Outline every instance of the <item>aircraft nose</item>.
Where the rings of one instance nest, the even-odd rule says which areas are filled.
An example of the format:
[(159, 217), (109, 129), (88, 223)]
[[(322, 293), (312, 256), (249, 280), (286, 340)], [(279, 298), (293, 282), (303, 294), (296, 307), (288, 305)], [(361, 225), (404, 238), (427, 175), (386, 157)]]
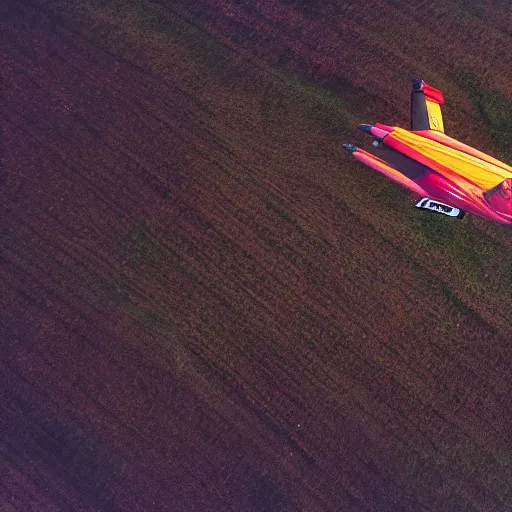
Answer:
[(359, 126), (358, 124), (358, 129), (359, 129), (364, 132), (369, 134), (373, 133), (371, 131), (373, 127), (372, 125), (364, 124), (360, 124)]
[(360, 130), (373, 136), (382, 139), (387, 136), (390, 132), (376, 126), (372, 125), (365, 124), (361, 124), (357, 126)]
[(350, 144), (343, 144), (343, 148), (348, 151), (348, 152), (353, 153), (357, 151), (357, 149), (354, 145)]

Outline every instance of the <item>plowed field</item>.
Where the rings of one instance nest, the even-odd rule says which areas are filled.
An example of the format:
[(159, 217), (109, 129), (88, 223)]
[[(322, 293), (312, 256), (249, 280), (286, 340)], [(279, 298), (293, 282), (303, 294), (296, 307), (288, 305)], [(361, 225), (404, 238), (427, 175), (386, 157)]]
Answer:
[(512, 231), (468, 215), (462, 222), (418, 211), (410, 194), (358, 163), (341, 149), (344, 142), (367, 143), (355, 128), (359, 122), (409, 125), (409, 78), (419, 76), (445, 92), (445, 126), (449, 134), (512, 163), (511, 9), (508, 2), (434, 1), (417, 5), (406, 0), (326, 1), (261, 0), (252, 2), (220, 0), (8, 0), (0, 2), (0, 511), (6, 511), (216, 511), (495, 511), (512, 509), (512, 285)]

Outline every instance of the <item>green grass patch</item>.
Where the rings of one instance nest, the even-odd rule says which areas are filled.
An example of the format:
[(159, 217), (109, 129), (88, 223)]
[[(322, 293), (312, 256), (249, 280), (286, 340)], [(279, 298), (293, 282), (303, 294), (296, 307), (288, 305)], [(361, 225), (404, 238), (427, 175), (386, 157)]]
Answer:
[(229, 49), (198, 28), (177, 17), (172, 10), (146, 0), (92, 0), (88, 1), (77, 0), (63, 5), (59, 4), (53, 7), (60, 12), (69, 12), (91, 21), (98, 36), (120, 55), (131, 61), (140, 60), (137, 54), (138, 50), (152, 49), (151, 57), (144, 64), (149, 65), (152, 71), (159, 72), (166, 68), (170, 69), (173, 61), (180, 66), (187, 64), (183, 60), (183, 51), (188, 52), (192, 60), (202, 66), (219, 71), (220, 77), (225, 70), (228, 59)]
[(484, 6), (485, 4), (479, 0), (451, 0), (451, 7), (453, 19), (460, 22), (464, 22), (469, 19), (474, 18), (481, 19), (485, 11)]
[(140, 268), (143, 264), (147, 262), (149, 257), (153, 251), (154, 245), (147, 236), (141, 224), (135, 223), (131, 228), (129, 233), (122, 239), (120, 241), (118, 245), (119, 259), (121, 263), (132, 269), (136, 270)]
[(458, 80), (461, 88), (466, 91), (470, 99), (476, 108), (479, 120), (482, 122), (487, 132), (491, 137), (498, 150), (500, 158), (508, 161), (512, 161), (512, 100), (503, 97), (500, 91), (488, 88), (483, 84), (482, 80), (471, 71), (466, 69), (460, 75)]
[(409, 216), (409, 225), (411, 229), (411, 235), (418, 245), (433, 256), (440, 265), (447, 265), (452, 268), (454, 273), (463, 277), (469, 290), (473, 293), (487, 292), (504, 300), (511, 300), (512, 296), (507, 277), (512, 268), (512, 257), (505, 248), (478, 230), (467, 221), (456, 221), (442, 215), (420, 211), (413, 209)]
[(264, 91), (254, 91), (257, 95), (261, 95), (260, 103), (261, 111), (266, 123), (275, 127), (273, 138), (279, 140), (285, 144), (290, 144), (299, 137), (311, 138), (311, 133), (315, 134), (319, 132), (330, 137), (348, 136), (352, 132), (356, 116), (351, 110), (350, 104), (327, 89), (317, 85), (306, 83), (300, 76), (274, 68), (268, 68), (264, 70), (259, 70), (253, 73), (262, 77), (258, 81), (268, 84)]
[[(146, 0), (113, 0), (108, 2), (103, 0), (77, 0), (64, 6), (58, 2), (54, 8), (60, 11), (66, 10), (89, 20), (99, 38), (107, 44), (112, 51), (135, 63), (142, 61), (154, 73), (185, 75), (199, 87), (206, 85), (212, 77), (224, 87), (232, 90), (236, 96), (248, 92), (262, 94), (262, 109), (267, 118), (280, 126), (280, 133), (292, 135), (298, 127), (305, 126), (313, 120), (327, 135), (344, 135), (350, 133), (356, 114), (351, 96), (351, 83), (342, 84), (342, 78), (335, 78), (345, 100), (325, 87), (308, 82), (309, 78), (273, 67), (249, 55), (244, 56), (244, 62), (240, 62), (236, 52), (203, 30), (182, 20), (169, 9)], [(268, 84), (268, 92), (262, 91), (262, 84)]]
[(465, 315), (475, 314), (454, 292), (449, 286), (444, 284), (442, 287), (442, 293), (446, 300), (448, 304), (454, 305), (458, 311)]
[(283, 221), (292, 224), (299, 233), (304, 233), (304, 230), (297, 221), (297, 220), (291, 217), (285, 210), (278, 206), (273, 203), (269, 198), (265, 196), (262, 200), (264, 204), (266, 209), (274, 213)]
[(485, 262), (477, 248), (478, 243), (465, 227), (452, 219), (436, 214), (419, 211), (415, 211), (411, 214), (414, 236), (421, 246), (438, 257), (440, 262), (444, 261), (454, 268), (454, 272), (462, 274), (469, 289), (474, 293), (478, 293), (483, 285), (483, 279)]
[(163, 318), (162, 314), (157, 311), (151, 309), (147, 309), (139, 307), (136, 307), (135, 312), (138, 318), (140, 318), (143, 322), (152, 326), (157, 326), (162, 324)]

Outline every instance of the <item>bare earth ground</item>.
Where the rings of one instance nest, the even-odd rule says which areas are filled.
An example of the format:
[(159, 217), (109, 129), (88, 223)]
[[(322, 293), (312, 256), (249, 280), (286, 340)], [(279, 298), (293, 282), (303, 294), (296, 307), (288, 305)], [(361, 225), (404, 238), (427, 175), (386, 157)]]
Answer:
[(407, 0), (351, 2), (318, 1), (94, 0), (8, 0), (0, 3), (0, 267), (0, 511), (488, 511), (512, 509), (512, 333), (510, 329), (512, 252), (511, 230), (471, 216), (460, 223), (414, 210), (412, 197), (341, 152), (341, 143), (364, 141), (354, 128), (359, 121), (407, 125), (409, 78), (418, 75), (446, 93), (445, 123), (450, 134), (512, 162), (510, 109), (512, 105), (510, 4), (496, 1), (484, 8), (467, 1), (432, 1), (417, 7)]

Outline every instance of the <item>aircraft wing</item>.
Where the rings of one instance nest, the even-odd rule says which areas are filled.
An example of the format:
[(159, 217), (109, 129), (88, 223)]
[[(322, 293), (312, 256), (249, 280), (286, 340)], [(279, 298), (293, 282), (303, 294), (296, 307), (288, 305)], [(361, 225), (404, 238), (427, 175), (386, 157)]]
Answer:
[[(419, 178), (423, 176), (430, 171), (421, 165), (406, 157), (402, 157), (399, 153), (391, 149), (381, 147), (382, 152), (373, 147), (371, 153), (349, 144), (344, 144), (344, 148), (351, 153), (358, 160), (386, 176), (395, 182), (404, 187), (421, 196), (427, 195), (426, 191), (415, 181)], [(387, 162), (380, 157), (385, 156), (390, 157), (389, 152), (400, 159), (408, 159), (413, 165), (404, 172), (403, 166), (398, 171), (395, 162)]]
[(358, 160), (419, 195), (453, 207), (462, 208), (471, 198), (456, 178), (457, 174), (451, 171), (447, 177), (442, 171), (443, 166), (437, 163), (435, 159), (424, 157), (420, 152), (421, 148), (414, 148), (394, 136), (398, 133), (408, 134), (421, 145), (426, 141), (430, 143), (427, 139), (402, 129), (379, 124), (375, 126), (369, 125), (358, 125), (362, 131), (375, 137), (369, 152), (345, 143), (344, 148), (351, 153)]
[(441, 106), (444, 102), (444, 98), (442, 92), (430, 86), (420, 79), (417, 78), (412, 80), (411, 105), (411, 130), (415, 131), (428, 130), (433, 130), (444, 133), (444, 124), (441, 110)]

